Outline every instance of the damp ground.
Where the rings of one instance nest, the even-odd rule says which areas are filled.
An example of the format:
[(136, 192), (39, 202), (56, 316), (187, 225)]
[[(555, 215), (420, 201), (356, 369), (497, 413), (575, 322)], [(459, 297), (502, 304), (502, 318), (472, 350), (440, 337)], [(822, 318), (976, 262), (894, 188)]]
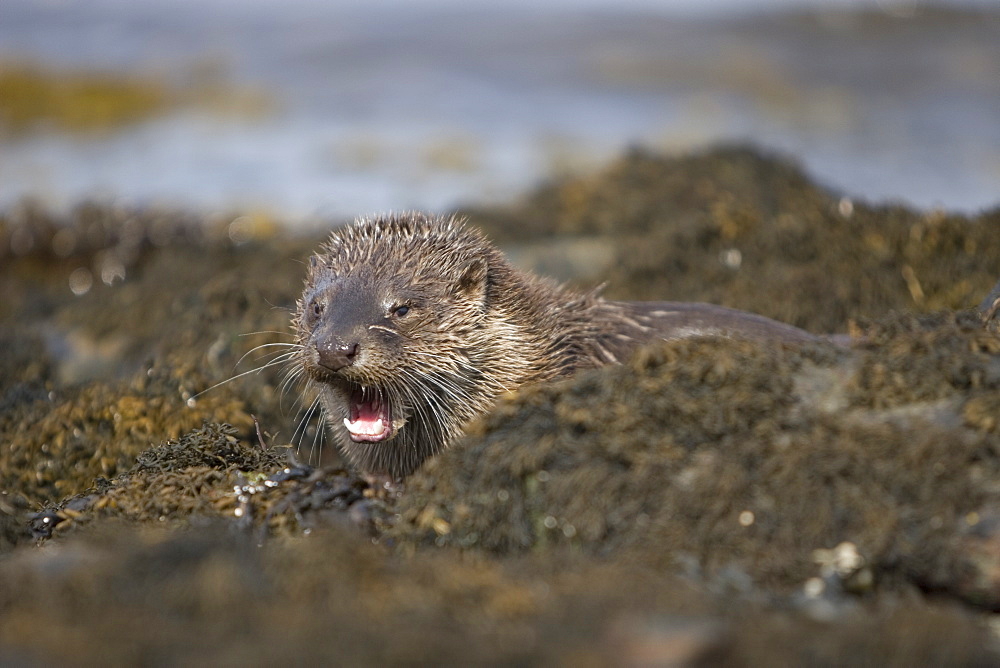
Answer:
[(631, 152), (591, 175), (546, 184), (507, 206), (464, 211), (521, 264), (585, 287), (605, 282), (609, 298), (707, 301), (757, 312), (821, 333), (851, 334), (851, 348), (819, 343), (803, 347), (706, 340), (653, 345), (625, 364), (506, 396), (458, 445), (427, 463), (399, 489), (377, 488), (343, 468), (307, 410), (313, 397), (267, 363), (283, 352), (307, 257), (322, 238), (293, 234), (269, 220), (83, 204), (66, 216), (26, 202), (0, 216), (0, 642), (0, 660), (17, 663), (335, 661), (339, 662), (775, 664), (992, 665), (1000, 658), (1000, 339), (974, 310), (1000, 277), (1000, 208), (971, 217), (869, 204), (824, 191), (790, 163), (747, 147), (723, 147), (683, 157)]

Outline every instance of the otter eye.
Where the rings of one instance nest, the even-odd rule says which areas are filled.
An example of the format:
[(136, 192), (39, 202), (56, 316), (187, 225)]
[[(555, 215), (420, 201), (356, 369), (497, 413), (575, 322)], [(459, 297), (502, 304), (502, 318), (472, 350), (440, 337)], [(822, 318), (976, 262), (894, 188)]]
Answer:
[(410, 307), (407, 305), (400, 305), (393, 310), (393, 315), (400, 317), (405, 316), (410, 311)]
[(319, 317), (322, 313), (324, 308), (322, 303), (319, 301), (314, 301), (312, 304), (312, 313), (315, 317)]

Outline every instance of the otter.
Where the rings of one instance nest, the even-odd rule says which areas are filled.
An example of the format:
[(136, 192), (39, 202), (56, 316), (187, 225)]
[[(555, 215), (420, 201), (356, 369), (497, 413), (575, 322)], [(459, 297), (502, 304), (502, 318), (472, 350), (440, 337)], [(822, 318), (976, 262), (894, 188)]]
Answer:
[(310, 258), (305, 287), (293, 320), (297, 341), (297, 363), (317, 390), (319, 402), (341, 451), (351, 465), (368, 474), (401, 480), (460, 435), (468, 422), (488, 410), (500, 395), (528, 383), (561, 379), (579, 370), (620, 363), (638, 346), (656, 340), (711, 336), (804, 343), (820, 338), (800, 329), (754, 314), (702, 303), (609, 301), (592, 292), (579, 292), (514, 267), (484, 235), (458, 219), (412, 213), (362, 219), (335, 231), (320, 252)]

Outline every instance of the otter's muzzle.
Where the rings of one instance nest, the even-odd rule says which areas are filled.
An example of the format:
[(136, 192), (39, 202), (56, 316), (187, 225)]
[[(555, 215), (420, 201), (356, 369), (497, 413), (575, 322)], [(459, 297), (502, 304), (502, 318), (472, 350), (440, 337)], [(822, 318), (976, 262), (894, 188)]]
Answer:
[(359, 343), (345, 344), (340, 344), (336, 342), (328, 341), (320, 341), (316, 346), (318, 357), (318, 363), (325, 368), (331, 371), (336, 372), (346, 367), (353, 365), (358, 353), (359, 347)]
[(330, 288), (329, 301), (312, 335), (312, 343), (316, 352), (316, 361), (318, 365), (331, 372), (337, 372), (360, 363), (366, 341), (365, 335), (368, 323), (376, 320), (379, 315), (377, 295), (373, 294), (356, 280), (347, 279), (337, 283), (334, 289)]

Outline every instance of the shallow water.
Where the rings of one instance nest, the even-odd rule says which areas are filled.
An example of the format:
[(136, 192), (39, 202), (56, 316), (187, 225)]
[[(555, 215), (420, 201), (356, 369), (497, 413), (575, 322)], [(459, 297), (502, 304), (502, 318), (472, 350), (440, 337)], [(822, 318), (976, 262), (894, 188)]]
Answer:
[[(901, 5), (851, 13), (834, 10), (846, 3), (820, 3), (823, 12), (733, 15), (731, 2), (700, 12), (684, 1), (659, 9), (640, 1), (621, 9), (599, 2), (542, 9), (521, 2), (502, 10), (444, 2), (371, 8), (348, 3), (190, 3), (131, 3), (109, 0), (83, 5), (8, 0), (0, 11), (0, 58), (42, 63), (57, 68), (92, 68), (164, 78), (180, 88), (206, 78), (260, 92), (268, 101), (255, 110), (186, 108), (107, 136), (84, 138), (42, 131), (6, 141), (0, 149), (0, 208), (31, 193), (58, 207), (94, 196), (136, 204), (163, 203), (201, 210), (259, 208), (299, 222), (405, 208), (448, 209), (466, 202), (502, 201), (548, 175), (590, 169), (634, 143), (681, 152), (716, 141), (745, 140), (792, 155), (826, 186), (862, 197), (973, 212), (1000, 200), (1000, 22), (994, 14), (908, 9)], [(804, 6), (775, 0), (771, 8)]]

